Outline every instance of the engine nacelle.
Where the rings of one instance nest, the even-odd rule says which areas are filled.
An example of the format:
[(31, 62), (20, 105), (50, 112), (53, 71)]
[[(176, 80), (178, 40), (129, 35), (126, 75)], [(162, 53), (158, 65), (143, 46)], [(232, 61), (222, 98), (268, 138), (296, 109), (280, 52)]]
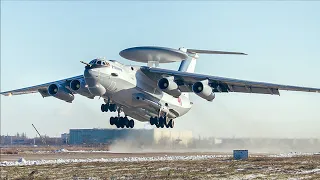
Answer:
[(158, 81), (158, 87), (163, 91), (173, 96), (174, 97), (179, 97), (181, 95), (181, 91), (178, 89), (178, 85), (174, 82), (172, 78), (163, 78)]
[(74, 100), (74, 96), (71, 92), (71, 91), (65, 88), (65, 87), (58, 84), (51, 84), (48, 88), (48, 93), (52, 96), (59, 99), (70, 103)]
[(92, 99), (95, 96), (91, 94), (89, 90), (86, 86), (86, 84), (83, 80), (79, 80), (75, 79), (76, 80), (72, 80), (69, 85), (72, 90), (77, 93), (81, 95)]
[(195, 94), (209, 101), (212, 101), (215, 97), (215, 95), (211, 87), (209, 86), (207, 82), (201, 81), (199, 82), (197, 82), (193, 84), (192, 89)]

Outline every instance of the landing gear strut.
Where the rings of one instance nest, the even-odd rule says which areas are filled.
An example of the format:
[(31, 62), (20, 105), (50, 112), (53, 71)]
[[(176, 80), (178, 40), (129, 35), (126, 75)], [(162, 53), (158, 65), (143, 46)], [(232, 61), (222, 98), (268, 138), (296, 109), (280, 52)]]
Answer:
[(150, 117), (150, 123), (151, 125), (155, 125), (158, 128), (165, 128), (163, 127), (169, 128), (173, 128), (174, 126), (174, 120), (172, 119), (168, 121), (166, 116), (163, 117), (162, 115), (161, 117), (157, 118), (159, 117)]

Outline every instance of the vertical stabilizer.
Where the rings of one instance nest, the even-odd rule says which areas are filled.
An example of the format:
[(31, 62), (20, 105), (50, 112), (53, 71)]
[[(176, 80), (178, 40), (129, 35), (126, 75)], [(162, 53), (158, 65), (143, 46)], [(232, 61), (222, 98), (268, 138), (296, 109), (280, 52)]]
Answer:
[[(195, 72), (196, 62), (199, 57), (196, 53), (192, 54), (189, 54), (189, 58), (185, 60), (184, 59), (181, 63), (178, 71), (184, 72), (188, 72), (191, 73)], [(189, 93), (183, 93), (181, 94), (188, 98), (189, 98)]]
[(197, 60), (199, 56), (197, 54), (193, 54), (195, 55), (191, 56), (187, 59), (182, 61), (179, 68), (179, 71), (186, 72), (194, 73), (193, 72), (195, 71), (196, 63)]

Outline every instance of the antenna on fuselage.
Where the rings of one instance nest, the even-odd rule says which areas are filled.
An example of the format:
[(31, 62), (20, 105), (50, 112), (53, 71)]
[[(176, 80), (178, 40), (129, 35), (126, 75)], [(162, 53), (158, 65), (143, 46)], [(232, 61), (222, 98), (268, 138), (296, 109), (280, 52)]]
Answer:
[(153, 66), (157, 67), (162, 63), (180, 62), (186, 60), (191, 57), (192, 58), (198, 59), (199, 57), (198, 53), (199, 54), (221, 54), (244, 55), (248, 55), (245, 53), (240, 52), (220, 51), (207, 50), (193, 49), (188, 49), (184, 47), (178, 48), (180, 49), (175, 49), (163, 47), (149, 46), (142, 46), (138, 47), (134, 47), (125, 49), (120, 52), (119, 55), (124, 58), (132, 61), (146, 63), (149, 67), (153, 67)]
[(159, 67), (159, 64), (166, 63), (176, 62), (180, 62), (188, 58), (188, 54), (187, 53), (180, 50), (162, 47), (148, 46), (143, 46), (141, 47), (136, 47), (130, 48), (123, 50), (119, 53), (120, 56), (124, 58), (132, 61), (146, 63), (150, 67)]
[(147, 64), (148, 67), (154, 67), (152, 66), (156, 67), (159, 67), (159, 61), (148, 61)]

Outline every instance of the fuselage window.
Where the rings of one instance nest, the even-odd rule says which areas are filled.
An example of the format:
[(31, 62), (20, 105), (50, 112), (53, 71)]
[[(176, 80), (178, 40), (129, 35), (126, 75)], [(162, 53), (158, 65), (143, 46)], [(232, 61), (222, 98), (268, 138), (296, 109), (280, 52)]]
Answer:
[(97, 63), (97, 65), (101, 65), (101, 61), (97, 61), (96, 65)]
[(101, 61), (103, 62), (100, 64), (105, 65), (105, 61)]

